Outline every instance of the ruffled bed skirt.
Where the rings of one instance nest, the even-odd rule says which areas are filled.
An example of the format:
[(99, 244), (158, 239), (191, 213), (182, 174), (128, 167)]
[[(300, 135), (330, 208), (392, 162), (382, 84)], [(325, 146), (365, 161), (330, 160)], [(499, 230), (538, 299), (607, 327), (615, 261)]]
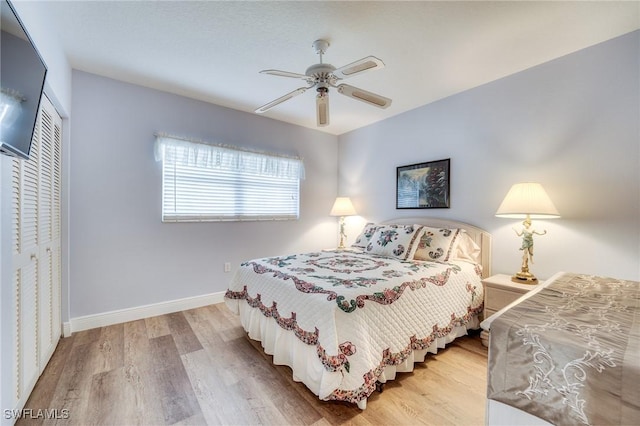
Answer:
[[(274, 364), (288, 366), (292, 369), (294, 381), (301, 382), (322, 400), (328, 400), (332, 392), (339, 387), (342, 377), (340, 373), (327, 371), (320, 361), (316, 352), (316, 346), (306, 344), (299, 340), (293, 332), (281, 328), (273, 318), (264, 316), (260, 310), (249, 306), (245, 301), (225, 299), (226, 304), (234, 313), (239, 314), (241, 323), (249, 338), (260, 342), (266, 354), (272, 355)], [(426, 349), (414, 350), (400, 365), (387, 365), (378, 379), (382, 383), (395, 378), (397, 372), (411, 372), (414, 368), (414, 363), (424, 361), (427, 353), (436, 354), (438, 350), (458, 337), (466, 335), (468, 329), (477, 329), (479, 325), (478, 317), (474, 316), (466, 325), (453, 327), (452, 332), (443, 337), (439, 337)], [(366, 398), (358, 402), (358, 406), (361, 410), (366, 408)]]

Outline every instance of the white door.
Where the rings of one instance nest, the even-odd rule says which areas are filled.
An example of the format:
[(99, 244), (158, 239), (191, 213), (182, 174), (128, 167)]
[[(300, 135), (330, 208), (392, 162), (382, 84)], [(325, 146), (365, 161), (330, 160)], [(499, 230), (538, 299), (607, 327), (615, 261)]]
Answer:
[(28, 161), (17, 159), (12, 159), (12, 265), (13, 271), (12, 292), (15, 303), (14, 320), (15, 344), (13, 356), (14, 369), (13, 378), (15, 393), (12, 397), (13, 408), (22, 408), (42, 371), (51, 357), (61, 335), (60, 258), (61, 247), (60, 236), (61, 132), (63, 122), (45, 95), (41, 102)]

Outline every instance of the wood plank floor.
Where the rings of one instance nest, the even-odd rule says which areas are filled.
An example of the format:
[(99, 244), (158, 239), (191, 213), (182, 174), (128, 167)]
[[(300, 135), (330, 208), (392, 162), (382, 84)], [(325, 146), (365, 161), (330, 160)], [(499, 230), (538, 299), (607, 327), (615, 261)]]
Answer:
[(410, 373), (399, 373), (396, 380), (387, 383), (382, 393), (373, 393), (364, 412), (350, 404), (320, 401), (304, 385), (293, 381), (289, 367), (271, 365), (271, 357), (263, 353), (258, 344), (247, 339), (237, 317), (220, 304), (76, 333), (70, 337), (62, 339), (26, 405), (31, 415), (18, 420), (17, 425), (61, 424), (66, 425), (289, 425), (480, 425), (484, 423), (487, 351), (481, 344), (478, 333), (458, 339), (436, 355), (430, 355)]

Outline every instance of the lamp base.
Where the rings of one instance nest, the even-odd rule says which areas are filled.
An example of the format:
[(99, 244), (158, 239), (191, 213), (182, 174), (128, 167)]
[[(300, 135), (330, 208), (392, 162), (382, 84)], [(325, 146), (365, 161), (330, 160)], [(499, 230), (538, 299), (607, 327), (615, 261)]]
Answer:
[(522, 272), (522, 271), (515, 274), (511, 277), (512, 282), (516, 282), (517, 283), (534, 285), (538, 283), (538, 279), (532, 274), (528, 272)]

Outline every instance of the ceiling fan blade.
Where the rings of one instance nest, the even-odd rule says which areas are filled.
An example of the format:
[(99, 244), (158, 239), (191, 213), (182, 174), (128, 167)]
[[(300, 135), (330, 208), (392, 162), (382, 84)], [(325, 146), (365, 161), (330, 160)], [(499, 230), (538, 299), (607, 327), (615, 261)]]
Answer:
[(317, 125), (319, 127), (324, 127), (329, 125), (329, 100), (328, 93), (319, 93), (316, 97), (316, 103)]
[(273, 75), (277, 76), (294, 78), (305, 79), (309, 79), (309, 76), (302, 74), (285, 71), (271, 69), (267, 70), (263, 70), (258, 73), (265, 74)]
[(333, 75), (340, 79), (344, 79), (352, 76), (358, 74), (371, 70), (382, 68), (386, 65), (383, 62), (383, 61), (373, 56), (368, 56), (352, 63), (339, 68), (333, 71)]
[(288, 100), (305, 92), (309, 87), (301, 87), (287, 94), (268, 103), (262, 106), (255, 110), (256, 113), (263, 113), (276, 106)]
[(352, 98), (380, 108), (384, 109), (390, 106), (392, 101), (391, 99), (382, 96), (356, 87), (345, 84), (341, 84), (337, 86), (338, 92), (344, 95)]

